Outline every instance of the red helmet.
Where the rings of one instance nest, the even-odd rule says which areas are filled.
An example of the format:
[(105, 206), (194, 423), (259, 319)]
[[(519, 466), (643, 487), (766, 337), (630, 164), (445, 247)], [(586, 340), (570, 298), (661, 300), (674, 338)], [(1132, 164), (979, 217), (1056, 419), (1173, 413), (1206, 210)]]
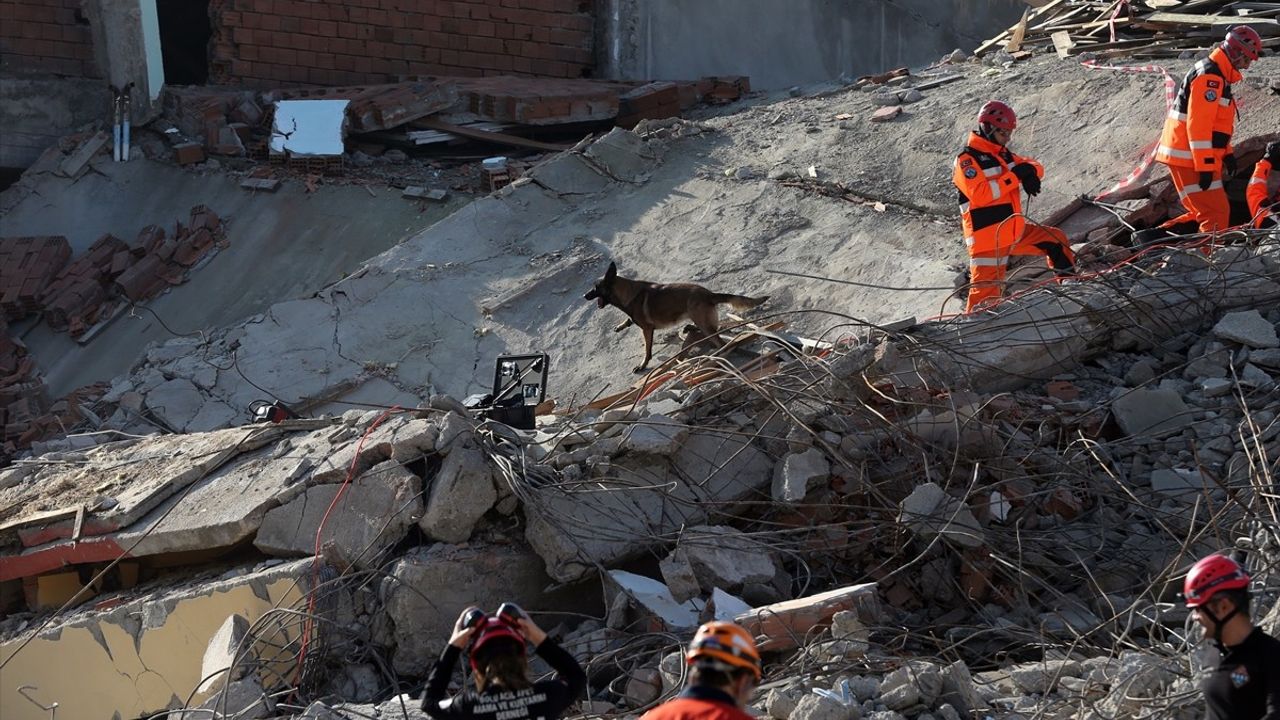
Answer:
[(1219, 591), (1248, 588), (1251, 578), (1242, 566), (1230, 557), (1215, 554), (1206, 557), (1195, 563), (1186, 576), (1184, 583), (1185, 606), (1189, 608), (1198, 607), (1206, 603)]
[(753, 672), (757, 681), (762, 677), (761, 659), (753, 638), (740, 626), (730, 622), (713, 621), (704, 624), (697, 629), (686, 656), (686, 663), (692, 665), (701, 660), (709, 660), (733, 667), (747, 669)]
[(525, 653), (525, 639), (513, 626), (497, 617), (486, 617), (479, 626), (474, 635), (469, 648), (470, 662), (473, 670), (477, 669), (476, 660), (481, 648), (495, 641), (504, 639), (512, 641), (520, 654)]
[(1244, 57), (1250, 60), (1256, 60), (1260, 57), (1262, 50), (1262, 40), (1258, 32), (1251, 27), (1243, 25), (1239, 25), (1230, 28), (1220, 47), (1232, 58)]
[(1017, 119), (1012, 108), (1004, 102), (992, 100), (983, 105), (979, 112), (978, 119), (979, 124), (989, 124), (999, 129), (1006, 130), (1015, 130)]

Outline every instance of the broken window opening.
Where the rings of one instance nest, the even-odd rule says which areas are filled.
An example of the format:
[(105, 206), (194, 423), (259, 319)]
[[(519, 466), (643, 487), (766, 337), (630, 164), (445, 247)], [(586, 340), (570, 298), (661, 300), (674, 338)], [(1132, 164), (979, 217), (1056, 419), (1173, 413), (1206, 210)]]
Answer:
[(209, 47), (212, 34), (212, 28), (209, 13), (209, 0), (156, 0), (163, 68), (166, 83), (172, 85), (203, 85), (209, 81)]

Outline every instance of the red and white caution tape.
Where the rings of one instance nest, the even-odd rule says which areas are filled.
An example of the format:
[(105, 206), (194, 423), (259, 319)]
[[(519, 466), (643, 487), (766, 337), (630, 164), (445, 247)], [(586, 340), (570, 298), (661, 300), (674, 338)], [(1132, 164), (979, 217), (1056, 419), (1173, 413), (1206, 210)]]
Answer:
[[(1177, 84), (1167, 70), (1161, 66), (1152, 64), (1139, 66), (1116, 66), (1104, 65), (1092, 60), (1086, 60), (1081, 63), (1086, 68), (1097, 70), (1110, 70), (1118, 72), (1137, 74), (1163, 74), (1165, 87), (1166, 115), (1172, 109), (1177, 89)], [(1118, 192), (1132, 185), (1148, 171), (1154, 161), (1158, 142), (1154, 142), (1145, 153), (1143, 159), (1135, 169), (1123, 180), (1097, 196), (1096, 199), (1102, 199)]]

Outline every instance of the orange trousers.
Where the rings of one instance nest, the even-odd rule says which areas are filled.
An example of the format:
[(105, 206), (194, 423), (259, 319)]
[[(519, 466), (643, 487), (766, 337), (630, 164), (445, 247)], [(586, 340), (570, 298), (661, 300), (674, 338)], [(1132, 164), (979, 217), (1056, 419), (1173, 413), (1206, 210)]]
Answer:
[(985, 305), (993, 304), (1001, 298), (1005, 282), (1008, 258), (1014, 256), (1049, 255), (1045, 250), (1035, 245), (1045, 243), (1051, 243), (1061, 248), (1064, 255), (1074, 264), (1075, 258), (1066, 235), (1060, 229), (1046, 226), (1028, 225), (1020, 239), (993, 252), (970, 252), (970, 287), (965, 312), (971, 312)]
[(1200, 173), (1191, 168), (1169, 166), (1170, 175), (1179, 197), (1187, 212), (1161, 225), (1166, 228), (1182, 223), (1195, 222), (1203, 234), (1227, 230), (1230, 226), (1230, 206), (1220, 171), (1214, 172), (1213, 181), (1207, 190), (1202, 189), (1199, 184)]

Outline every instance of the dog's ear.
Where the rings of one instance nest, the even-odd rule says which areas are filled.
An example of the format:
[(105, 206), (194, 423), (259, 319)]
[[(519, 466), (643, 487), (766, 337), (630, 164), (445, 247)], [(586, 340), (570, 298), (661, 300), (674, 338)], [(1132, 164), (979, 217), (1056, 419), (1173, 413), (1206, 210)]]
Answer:
[(617, 276), (617, 271), (615, 262), (611, 262), (605, 274), (604, 278), (607, 282), (613, 279)]

